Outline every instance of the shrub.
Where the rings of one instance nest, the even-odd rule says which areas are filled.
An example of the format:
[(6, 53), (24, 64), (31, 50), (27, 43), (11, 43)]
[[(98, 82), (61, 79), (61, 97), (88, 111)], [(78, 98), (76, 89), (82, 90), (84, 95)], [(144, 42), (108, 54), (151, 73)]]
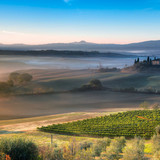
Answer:
[(64, 160), (63, 157), (63, 152), (61, 148), (56, 147), (42, 146), (44, 147), (39, 147), (39, 160)]
[(76, 154), (79, 148), (79, 146), (75, 138), (71, 138), (70, 141), (69, 146), (68, 144), (68, 149), (69, 149), (73, 157), (75, 154)]
[(69, 146), (64, 146), (63, 149), (63, 156), (64, 160), (73, 160), (74, 158), (74, 156), (71, 149), (70, 150)]
[(156, 160), (160, 160), (160, 127), (159, 124), (156, 128), (156, 133), (152, 138), (152, 145), (153, 159)]
[(97, 79), (94, 79), (90, 81), (89, 84), (92, 88), (97, 89), (102, 89), (103, 87), (101, 81)]
[(0, 82), (0, 93), (3, 94), (7, 94), (11, 92), (11, 90), (12, 84), (11, 84), (7, 82)]
[(7, 155), (2, 152), (0, 152), (0, 160), (5, 160), (6, 156)]
[(54, 150), (52, 159), (49, 160), (63, 160), (63, 153), (62, 149), (58, 148), (55, 148)]
[(160, 135), (160, 126), (159, 124), (156, 128), (156, 134), (159, 135)]
[(120, 153), (122, 153), (122, 150), (125, 146), (126, 141), (124, 137), (119, 137), (121, 138), (116, 138), (113, 140), (111, 142), (110, 146), (106, 148), (106, 153), (102, 154), (101, 158), (102, 156), (102, 158), (104, 157), (110, 160), (119, 160), (121, 157)]
[(156, 153), (160, 152), (160, 135), (154, 135), (152, 138), (152, 142), (153, 146), (152, 147), (153, 155), (158, 154)]
[(108, 138), (104, 138), (100, 140), (97, 140), (97, 141), (94, 146), (94, 152), (95, 156), (100, 156), (102, 152), (105, 152), (106, 151), (106, 147), (110, 145), (111, 140)]
[(94, 160), (93, 153), (92, 155), (93, 152), (91, 148), (86, 149), (88, 150), (84, 150), (84, 149), (78, 152), (75, 157), (75, 160)]
[(153, 156), (153, 160), (160, 160), (160, 151), (159, 151), (155, 152), (155, 154)]
[(10, 156), (5, 154), (6, 153), (0, 152), (0, 160), (11, 160)]
[(120, 70), (120, 69), (113, 67), (115, 68), (107, 68), (109, 67), (104, 68), (100, 66), (101, 67), (97, 70), (100, 72), (119, 72)]
[(83, 149), (86, 150), (89, 148), (91, 148), (93, 145), (93, 143), (89, 141), (85, 141), (81, 143), (80, 144), (80, 149), (83, 150)]
[(124, 151), (123, 159), (126, 160), (143, 160), (144, 158), (144, 147), (145, 149), (144, 140), (140, 138), (137, 138), (137, 137), (133, 140), (132, 144), (128, 144), (130, 145), (126, 147)]
[(117, 137), (119, 138), (115, 138), (115, 144), (113, 141), (112, 145), (115, 146), (113, 145), (117, 146), (117, 150), (121, 153), (122, 153), (122, 149), (124, 148), (126, 144), (126, 140), (125, 137)]
[(15, 139), (11, 138), (13, 139), (1, 139), (0, 142), (0, 152), (2, 152), (10, 156), (12, 158), (10, 159), (17, 160), (36, 160), (38, 156), (38, 149), (36, 145), (31, 141), (24, 139), (18, 138), (20, 139)]

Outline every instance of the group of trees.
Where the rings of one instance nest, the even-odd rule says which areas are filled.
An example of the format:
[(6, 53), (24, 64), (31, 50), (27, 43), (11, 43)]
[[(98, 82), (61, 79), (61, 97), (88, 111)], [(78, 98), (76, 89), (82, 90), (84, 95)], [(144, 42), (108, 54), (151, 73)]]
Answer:
[(15, 86), (19, 86), (24, 85), (28, 83), (32, 80), (32, 75), (31, 75), (27, 73), (22, 73), (22, 74), (14, 72), (13, 74), (12, 72), (9, 76), (9, 77), (8, 81), (4, 82), (0, 82), (0, 93), (1, 95), (5, 94), (3, 95), (10, 94), (11, 92), (13, 87)]
[(27, 73), (22, 73), (22, 74), (14, 72), (10, 74), (9, 77), (9, 82), (13, 83), (13, 85), (22, 85), (27, 83), (31, 81), (33, 77), (31, 77), (33, 76)]
[(102, 90), (104, 88), (100, 80), (96, 79), (91, 80), (88, 84), (87, 84), (80, 86), (82, 87), (77, 90), (81, 91), (85, 91), (96, 90)]
[[(144, 64), (148, 64), (151, 65), (152, 64), (152, 60), (148, 55), (147, 60), (144, 60), (140, 63)], [(139, 64), (140, 62), (139, 56), (137, 59), (136, 58), (134, 64)]]

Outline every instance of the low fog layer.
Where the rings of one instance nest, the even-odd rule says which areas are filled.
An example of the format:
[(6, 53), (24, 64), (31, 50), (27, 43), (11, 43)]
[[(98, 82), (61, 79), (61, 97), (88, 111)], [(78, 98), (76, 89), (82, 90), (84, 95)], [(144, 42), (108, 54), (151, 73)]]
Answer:
[(41, 57), (23, 56), (0, 56), (0, 75), (1, 73), (5, 73), (12, 72), (17, 70), (38, 69), (83, 69), (95, 69), (101, 67), (107, 67), (111, 68), (114, 67), (123, 68), (123, 67), (132, 65), (134, 62), (134, 58), (113, 58), (103, 57), (97, 58), (99, 57), (92, 58), (94, 57), (88, 58), (77, 58), (49, 57)]

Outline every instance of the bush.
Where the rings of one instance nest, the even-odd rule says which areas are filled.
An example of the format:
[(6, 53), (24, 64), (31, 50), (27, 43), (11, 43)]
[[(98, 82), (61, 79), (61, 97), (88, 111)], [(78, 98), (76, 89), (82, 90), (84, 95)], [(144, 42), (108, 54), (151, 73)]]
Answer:
[(0, 152), (0, 160), (11, 160), (10, 156), (5, 154), (6, 153)]
[(97, 89), (102, 89), (103, 87), (101, 81), (97, 79), (94, 79), (90, 81), (89, 84), (92, 88)]
[(133, 141), (131, 145), (130, 143), (129, 146), (127, 146), (124, 152), (123, 159), (126, 160), (143, 160), (144, 158), (144, 149), (145, 147), (143, 139), (139, 138), (136, 137)]
[(43, 146), (45, 147), (40, 147), (39, 150), (39, 160), (64, 160), (63, 157), (63, 153), (62, 149), (56, 147), (54, 148), (55, 147)]
[(120, 70), (120, 69), (113, 67), (115, 68), (110, 68), (106, 67), (106, 68), (101, 67), (97, 70), (100, 72), (119, 72)]
[(152, 138), (152, 142), (153, 146), (152, 147), (153, 155), (158, 153), (159, 151), (160, 153), (160, 135), (154, 135)]
[(73, 160), (74, 159), (74, 155), (72, 151), (69, 147), (70, 146), (64, 146), (63, 149), (63, 156), (64, 160)]
[(88, 150), (84, 150), (84, 149), (80, 151), (76, 154), (75, 160), (94, 160), (94, 158), (92, 154), (93, 152), (91, 148), (86, 149)]
[(6, 158), (6, 154), (5, 154), (2, 152), (0, 152), (0, 160), (5, 160)]
[(93, 143), (89, 141), (85, 141), (81, 143), (80, 144), (80, 149), (83, 150), (83, 149), (86, 150), (89, 148), (91, 148), (93, 145)]
[(36, 145), (31, 141), (19, 138), (20, 139), (15, 139), (11, 138), (13, 139), (1, 139), (0, 142), (0, 152), (2, 152), (10, 156), (12, 158), (10, 159), (17, 160), (36, 160), (38, 156), (38, 149)]
[(156, 134), (159, 135), (160, 135), (160, 128), (159, 124), (156, 128)]
[(160, 151), (157, 151), (153, 156), (153, 160), (160, 160)]
[(0, 82), (0, 93), (3, 94), (7, 94), (11, 92), (11, 88), (13, 85), (9, 82)]
[(106, 151), (106, 147), (110, 145), (111, 140), (108, 138), (104, 138), (100, 140), (96, 140), (98, 141), (96, 142), (94, 148), (94, 152), (95, 156), (100, 156), (102, 152), (105, 152)]
[(111, 142), (110, 146), (106, 148), (106, 153), (102, 154), (101, 158), (102, 156), (102, 158), (104, 157), (110, 160), (119, 160), (121, 157), (120, 153), (122, 153), (122, 150), (125, 146), (126, 141), (124, 137), (119, 137), (121, 138), (116, 138), (113, 140)]

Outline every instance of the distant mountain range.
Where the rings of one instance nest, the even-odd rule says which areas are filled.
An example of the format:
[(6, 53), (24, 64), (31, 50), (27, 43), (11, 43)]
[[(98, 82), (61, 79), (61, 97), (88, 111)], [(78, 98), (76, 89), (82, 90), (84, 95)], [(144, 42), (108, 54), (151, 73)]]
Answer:
[(110, 52), (123, 53), (123, 55), (125, 51), (126, 54), (133, 53), (131, 54), (136, 54), (137, 52), (142, 53), (140, 52), (146, 51), (146, 53), (150, 53), (151, 55), (155, 55), (151, 53), (154, 51), (155, 54), (160, 54), (160, 40), (156, 40), (158, 41), (147, 41), (138, 43), (122, 44), (124, 45), (118, 44), (101, 44), (91, 43), (84, 41), (69, 43), (56, 43), (37, 45), (32, 45), (18, 44), (8, 45), (4, 44), (0, 44), (0, 50), (19, 50), (23, 51), (30, 50), (56, 50), (81, 51), (93, 51), (106, 52)]
[(158, 41), (147, 41), (138, 43), (122, 44), (124, 45), (118, 44), (101, 44), (91, 43), (84, 41), (69, 43), (55, 43), (38, 45), (34, 45), (16, 44), (8, 45), (4, 44), (0, 44), (0, 49), (19, 50), (81, 50), (85, 51), (87, 50), (91, 51), (112, 50), (146, 50), (144, 49), (151, 50), (156, 50), (156, 49), (160, 50), (160, 40), (156, 40)]

